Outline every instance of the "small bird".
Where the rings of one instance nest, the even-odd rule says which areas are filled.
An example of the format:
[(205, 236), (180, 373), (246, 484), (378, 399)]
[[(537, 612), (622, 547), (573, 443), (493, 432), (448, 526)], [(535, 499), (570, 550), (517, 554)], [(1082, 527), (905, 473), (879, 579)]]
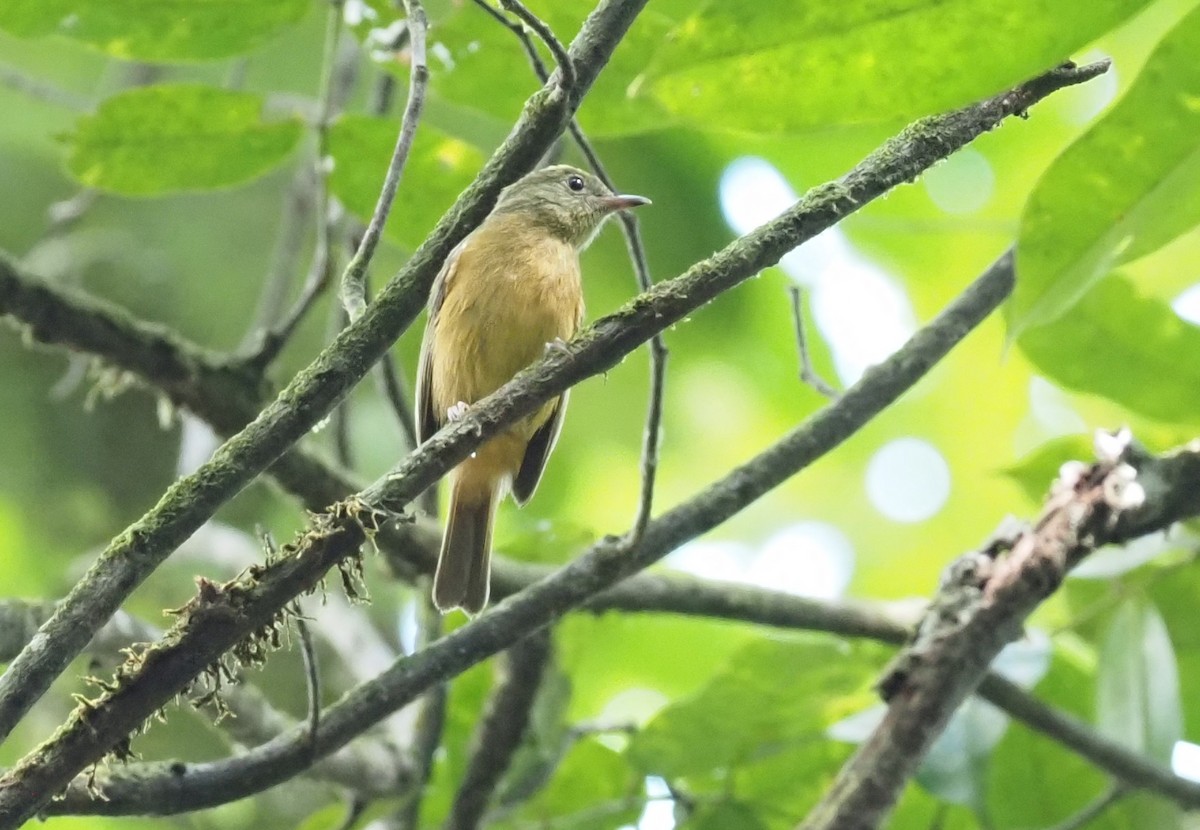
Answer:
[[(491, 214), (450, 253), (433, 286), (420, 358), (416, 395), (418, 440), (425, 442), (446, 422), (461, 417), (467, 407), (491, 393), (541, 357), (547, 349), (572, 337), (580, 326), (584, 310), (579, 255), (614, 212), (651, 203), (641, 196), (617, 195), (594, 176), (565, 164), (538, 169), (503, 190)], [(501, 498), (510, 491), (520, 506), (532, 497), (561, 429), (568, 396), (564, 393), (482, 444), (450, 473), (451, 499), (433, 587), (433, 602), (443, 613), (460, 607), (469, 615), (478, 614), (487, 604), (490, 585), (491, 534), (495, 509)]]

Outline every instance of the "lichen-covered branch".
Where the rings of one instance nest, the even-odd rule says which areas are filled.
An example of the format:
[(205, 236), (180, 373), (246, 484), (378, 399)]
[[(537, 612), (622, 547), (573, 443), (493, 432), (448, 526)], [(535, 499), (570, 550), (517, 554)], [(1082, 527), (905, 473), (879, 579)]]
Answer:
[(112, 541), (33, 640), (0, 676), (0, 741), (4, 738), (126, 597), (190, 534), (306, 433), (347, 394), (419, 312), (438, 269), (450, 250), (487, 214), (501, 188), (530, 169), (560, 133), (646, 0), (602, 0), (570, 47), (577, 70), (577, 84), (566, 94), (556, 85), (548, 85), (531, 98), (515, 128), (478, 177), (395, 278), (388, 283), (358, 322), (345, 329), (255, 420), (227, 442), (199, 470), (173, 484), (156, 507)]
[(842, 769), (834, 785), (800, 827), (804, 830), (865, 830), (878, 827), (895, 804), (901, 790), (955, 710), (977, 688), (987, 668), (1003, 646), (1020, 636), (1027, 616), (1056, 589), (1071, 568), (1098, 547), (1164, 529), (1173, 522), (1200, 514), (1200, 446), (1191, 446), (1162, 457), (1149, 456), (1129, 446), (1127, 440), (1097, 439), (1099, 462), (1063, 472), (1036, 523), (956, 560), (947, 569), (935, 598), (909, 645), (899, 656), (880, 684), (889, 707), (883, 720)]
[[(871, 370), (838, 400), (766, 450), (686, 502), (650, 522), (638, 543), (631, 548), (622, 537), (606, 537), (573, 562), (497, 605), (486, 614), (352, 690), (323, 714), (315, 748), (317, 758), (333, 751), (432, 687), (538, 630), (632, 574), (657, 561), (684, 542), (714, 528), (847, 439), (914, 384), (1007, 297), (1012, 287), (1012, 269), (998, 263), (891, 357)], [(316, 517), (314, 525), (278, 561), (237, 581), (203, 590), (177, 625), (122, 675), (98, 702), (77, 710), (55, 736), (0, 779), (0, 827), (16, 826), (88, 764), (98, 758), (168, 700), (171, 694), (249, 634), (271, 628), (278, 613), (301, 591), (311, 589), (330, 566), (354, 555), (376, 518), (367, 504), (357, 500), (341, 503), (337, 511)], [(294, 730), (238, 758), (235, 775), (229, 765), (204, 767), (205, 793), (222, 801), (262, 790), (301, 771), (309, 760), (308, 749), (297, 744)], [(498, 395), (473, 408), (476, 420), (486, 423), (507, 395), (538, 376), (524, 375)], [(448, 452), (432, 441), (414, 455)]]

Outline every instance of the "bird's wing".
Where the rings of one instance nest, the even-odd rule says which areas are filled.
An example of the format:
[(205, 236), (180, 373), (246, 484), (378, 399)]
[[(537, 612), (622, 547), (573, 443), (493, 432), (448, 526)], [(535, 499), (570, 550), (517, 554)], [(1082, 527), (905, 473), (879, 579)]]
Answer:
[(514, 498), (519, 505), (524, 505), (532, 496), (544, 471), (547, 460), (561, 432), (568, 398), (568, 394), (564, 392), (557, 400), (551, 413), (546, 421), (534, 434), (527, 445), (520, 467), (512, 483), (512, 491)]
[[(563, 393), (555, 402), (554, 407), (546, 421), (534, 434), (528, 443), (519, 469), (512, 483), (512, 492), (518, 504), (523, 505), (531, 498), (539, 482), (550, 454), (561, 432), (569, 395), (569, 390)], [(572, 336), (581, 326), (584, 314), (583, 299), (580, 295), (575, 312), (574, 324), (571, 332)]]
[(434, 406), (432, 391), (432, 376), (434, 328), (449, 286), (454, 277), (459, 259), (467, 240), (465, 239), (452, 250), (433, 284), (428, 309), (428, 318), (421, 346), (416, 387), (415, 413), (418, 441), (424, 444), (445, 422), (445, 413), (437, 413)]

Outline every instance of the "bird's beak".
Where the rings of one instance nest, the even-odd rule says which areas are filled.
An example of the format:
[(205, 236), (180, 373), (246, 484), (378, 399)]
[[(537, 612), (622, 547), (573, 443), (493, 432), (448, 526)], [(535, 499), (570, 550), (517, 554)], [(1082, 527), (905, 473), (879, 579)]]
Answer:
[(600, 201), (606, 209), (613, 212), (651, 204), (651, 200), (644, 197), (633, 195), (615, 195), (613, 196), (605, 197)]

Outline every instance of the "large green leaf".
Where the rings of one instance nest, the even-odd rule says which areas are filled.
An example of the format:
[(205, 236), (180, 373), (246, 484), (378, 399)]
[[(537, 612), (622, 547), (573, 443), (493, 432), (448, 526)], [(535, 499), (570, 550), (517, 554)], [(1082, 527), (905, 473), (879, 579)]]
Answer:
[(1018, 278), (1010, 310), (1011, 336), (1060, 316), (1116, 265), (1150, 253), (1200, 222), (1200, 59), (1200, 11), (1198, 7), (1172, 30), (1155, 49), (1132, 88), (1112, 111), (1062, 154), (1042, 178), (1026, 206), (1017, 248)]
[[(541, 85), (518, 38), (474, 3), (449, 4), (434, 19), (430, 34), (430, 91), (435, 102), (447, 102), (494, 116), (498, 124), (507, 125), (518, 115), (525, 101)], [(670, 116), (652, 96), (640, 93), (637, 81), (648, 61), (683, 13), (675, 8), (684, 4), (656, 2), (636, 19), (585, 100), (580, 113), (581, 121), (592, 137), (618, 135), (662, 129), (670, 124)], [(563, 0), (534, 9), (565, 42), (577, 31), (586, 16), (595, 6), (593, 0)], [(395, 11), (375, 6), (372, 19), (354, 28), (361, 37), (372, 41), (394, 19)], [(380, 63), (382, 68), (407, 79), (407, 65), (389, 59)], [(556, 65), (543, 49), (542, 60), (550, 71)]]
[(838, 3), (796, 3), (789, 0), (762, 0), (752, 3), (708, 2), (680, 24), (650, 66), (647, 82), (653, 96), (678, 118), (707, 127), (764, 132), (783, 132), (835, 125), (902, 120), (962, 105), (1022, 80), (1058, 62), (1143, 7), (1146, 0), (1045, 0), (1015, 4), (983, 0), (850, 0)]
[[(469, 183), (483, 163), (483, 156), (476, 148), (422, 125), (417, 132), (385, 230), (387, 236), (405, 246), (414, 247), (422, 241), (438, 218)], [(335, 164), (329, 179), (330, 190), (354, 213), (365, 221), (373, 212), (396, 141), (399, 127), (399, 121), (352, 114), (340, 119), (330, 129), (328, 145)]]
[(1169, 762), (1174, 745), (1182, 736), (1182, 722), (1178, 675), (1173, 646), (1162, 618), (1155, 607), (1141, 598), (1133, 598), (1122, 604), (1113, 618), (1101, 648), (1097, 694), (1097, 720), (1102, 732), (1126, 746), (1163, 763)]
[(1159, 419), (1192, 423), (1200, 419), (1200, 329), (1183, 322), (1164, 302), (1140, 295), (1130, 281), (1117, 275), (1106, 278), (1085, 295), (1072, 312), (1049, 325), (1030, 330), (1019, 340), (1020, 347), (1040, 371), (1060, 384), (1079, 391), (1102, 395), (1134, 411)]
[(263, 118), (263, 100), (259, 95), (198, 85), (161, 85), (130, 90), (103, 101), (95, 114), (82, 117), (69, 141), (68, 169), (81, 183), (95, 188), (133, 196), (153, 196), (226, 187), (258, 177), (284, 161), (299, 141), (304, 127), (296, 120), (268, 121)]
[(547, 787), (519, 807), (513, 814), (511, 822), (497, 823), (501, 830), (515, 830), (532, 826), (568, 826), (574, 830), (608, 830), (635, 821), (641, 807), (641, 784), (622, 755), (592, 739), (585, 739), (575, 744), (566, 755)]
[(746, 645), (699, 693), (668, 706), (632, 739), (628, 750), (631, 758), (643, 771), (668, 778), (709, 773), (746, 764), (808, 740), (825, 741), (824, 732), (834, 722), (870, 704), (876, 698), (869, 689), (879, 667), (879, 650), (862, 645), (845, 646), (828, 638), (806, 637), (782, 640), (764, 638)]
[[(1172, 643), (1164, 622), (1156, 608), (1143, 598), (1135, 597), (1123, 603), (1114, 616), (1101, 648), (1097, 690), (1097, 718), (1099, 730), (1129, 748), (1168, 765), (1175, 743), (1183, 737), (1182, 708), (1178, 670)], [(1138, 826), (1166, 829), (1179, 826), (1179, 808), (1162, 801), (1146, 799), (1130, 807), (1136, 814)]]
[(285, 27), (301, 19), (310, 7), (308, 0), (192, 0), (184, 4), (159, 0), (5, 0), (0, 5), (0, 27), (19, 37), (35, 37), (58, 34), (84, 42), (118, 58), (151, 61), (178, 61), (219, 59), (247, 52)]

